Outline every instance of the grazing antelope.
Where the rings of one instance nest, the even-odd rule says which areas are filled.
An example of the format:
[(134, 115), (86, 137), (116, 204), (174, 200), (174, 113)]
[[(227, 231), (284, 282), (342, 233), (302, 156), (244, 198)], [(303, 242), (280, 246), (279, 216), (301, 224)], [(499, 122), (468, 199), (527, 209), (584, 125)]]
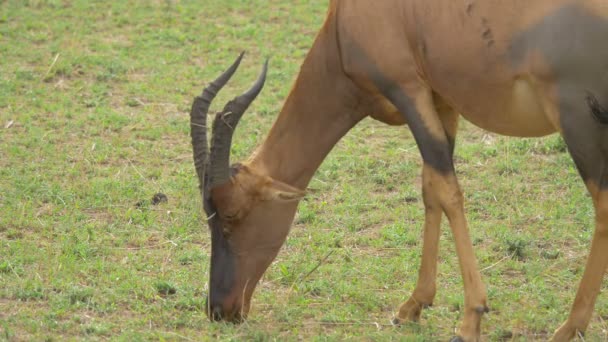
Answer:
[(209, 154), (206, 139), (206, 116), (211, 100), (237, 69), (242, 56), (194, 101), (190, 115), (195, 164), (212, 239), (208, 316), (213, 320), (241, 321), (247, 315), (255, 286), (284, 243), (298, 204), (310, 179), (332, 147), (358, 122), (368, 116), (392, 125), (408, 124), (423, 158), (424, 239), (418, 282), (410, 298), (400, 306), (395, 322), (418, 321), (423, 307), (431, 304), (435, 296), (438, 244), (441, 216), (446, 215), (453, 233), (464, 285), (464, 316), (455, 341), (476, 341), (480, 339), (480, 320), (488, 310), (487, 298), (469, 236), (463, 205), (463, 196), (454, 172), (453, 153), (459, 115), (482, 128), (499, 134), (525, 137), (542, 136), (557, 132), (562, 135), (592, 198), (596, 215), (596, 227), (585, 271), (568, 318), (552, 337), (556, 341), (568, 341), (586, 330), (608, 261), (608, 2), (604, 0), (385, 0), (381, 1), (331, 0), (326, 20), (304, 62), (294, 86), (266, 140), (247, 162), (229, 166), (229, 152), (233, 131), (242, 115), (263, 87), (267, 65), (252, 89), (232, 101), (215, 118)]

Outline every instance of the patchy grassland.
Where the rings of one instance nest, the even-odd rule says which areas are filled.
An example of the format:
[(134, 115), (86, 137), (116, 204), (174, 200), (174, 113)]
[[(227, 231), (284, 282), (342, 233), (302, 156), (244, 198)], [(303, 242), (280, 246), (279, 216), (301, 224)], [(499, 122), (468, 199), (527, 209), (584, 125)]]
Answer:
[[(249, 52), (239, 73), (217, 100), (215, 108), (251, 84), (265, 56), (272, 57), (267, 87), (241, 124), (233, 148), (235, 159), (244, 159), (265, 136), (325, 15), (326, 1), (230, 0), (162, 1), (0, 0), (0, 340), (198, 340), (218, 337), (235, 340), (448, 340), (462, 316), (463, 289), (451, 235), (444, 221), (439, 266), (439, 291), (433, 308), (424, 312), (421, 324), (394, 328), (387, 323), (414, 286), (419, 262), (423, 210), (420, 198), (420, 159), (410, 133), (404, 128), (392, 128), (367, 119), (338, 144), (312, 180), (310, 197), (303, 201), (287, 244), (258, 287), (250, 320), (243, 325), (209, 324), (203, 310), (208, 268), (209, 236), (202, 222), (190, 149), (188, 115), (191, 99), (243, 49)], [(488, 134), (463, 121), (456, 152), (458, 174), (465, 193), (472, 236), (493, 310), (484, 323), (485, 340), (544, 340), (565, 319), (583, 269), (593, 227), (592, 205), (560, 138), (514, 139)], [(607, 339), (608, 291), (600, 296), (586, 339), (590, 341)], [(165, 193), (170, 201), (153, 206), (148, 201), (157, 192)]]

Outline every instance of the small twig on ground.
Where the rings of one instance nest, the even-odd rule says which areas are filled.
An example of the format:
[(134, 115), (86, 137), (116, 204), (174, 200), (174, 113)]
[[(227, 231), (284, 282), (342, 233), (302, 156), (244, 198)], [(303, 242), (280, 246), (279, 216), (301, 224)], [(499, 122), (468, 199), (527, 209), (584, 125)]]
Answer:
[(167, 244), (171, 244), (174, 246), (178, 246), (177, 243), (174, 242), (170, 240), (164, 242), (148, 246), (142, 247), (119, 247), (111, 248), (109, 249), (116, 250), (140, 250), (151, 249)]
[(310, 271), (303, 277), (299, 279), (299, 282), (303, 281), (307, 278), (319, 268), (322, 264), (326, 262), (331, 255), (335, 252), (335, 249), (333, 249), (321, 260), (320, 260), (318, 264)]
[(327, 183), (315, 177), (314, 179), (313, 177), (313, 181), (316, 181), (325, 185), (327, 184)]
[(58, 60), (58, 59), (60, 56), (60, 54), (58, 52), (55, 56), (53, 61), (42, 78), (42, 80), (46, 79), (46, 78), (50, 73), (52, 69)]
[(144, 181), (152, 183), (158, 188), (159, 188), (159, 186), (157, 182), (155, 180), (146, 178), (134, 164), (131, 159), (127, 159), (127, 160), (129, 164)]
[(508, 255), (501, 259), (495, 263), (481, 270), (482, 273), (493, 268), (501, 263), (506, 260), (513, 257), (514, 256), (514, 252), (513, 254)]
[(345, 321), (341, 322), (329, 321), (311, 321), (307, 322), (303, 322), (300, 324), (305, 325), (323, 325), (344, 326), (367, 325), (372, 325), (378, 327), (376, 328), (383, 327), (392, 327), (393, 325), (392, 324), (384, 323), (379, 323), (375, 321)]
[(335, 249), (333, 249), (328, 253), (326, 254), (324, 258), (319, 261), (316, 266), (311, 269), (307, 274), (299, 278), (295, 281), (294, 282), (290, 288), (289, 292), (291, 292), (296, 284), (301, 282), (308, 278), (311, 274), (315, 272), (321, 265), (325, 263), (330, 256), (335, 252)]
[(606, 321), (602, 318), (602, 315), (598, 315), (600, 321), (603, 328), (603, 332), (606, 332), (608, 330), (606, 325)]
[(11, 120), (7, 122), (4, 128), (7, 129), (8, 129), (13, 126), (14, 122), (15, 121)]
[(584, 342), (585, 342), (585, 339), (583, 333), (579, 331), (577, 331), (577, 335), (580, 340)]

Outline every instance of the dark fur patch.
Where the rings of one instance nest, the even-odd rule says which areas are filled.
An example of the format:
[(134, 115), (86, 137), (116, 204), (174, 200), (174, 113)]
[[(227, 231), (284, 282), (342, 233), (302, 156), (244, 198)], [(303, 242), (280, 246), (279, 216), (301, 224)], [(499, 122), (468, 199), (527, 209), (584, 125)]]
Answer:
[(608, 109), (602, 106), (594, 95), (589, 93), (586, 98), (589, 107), (594, 118), (601, 124), (608, 125)]

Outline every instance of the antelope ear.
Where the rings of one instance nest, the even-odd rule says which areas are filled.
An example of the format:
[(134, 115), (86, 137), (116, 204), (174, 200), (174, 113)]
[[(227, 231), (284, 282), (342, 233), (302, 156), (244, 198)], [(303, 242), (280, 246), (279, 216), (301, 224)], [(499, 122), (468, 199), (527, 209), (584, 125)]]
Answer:
[(306, 192), (285, 183), (273, 179), (269, 179), (271, 180), (262, 188), (261, 193), (262, 200), (269, 201), (290, 202), (299, 200), (303, 198), (306, 194)]

